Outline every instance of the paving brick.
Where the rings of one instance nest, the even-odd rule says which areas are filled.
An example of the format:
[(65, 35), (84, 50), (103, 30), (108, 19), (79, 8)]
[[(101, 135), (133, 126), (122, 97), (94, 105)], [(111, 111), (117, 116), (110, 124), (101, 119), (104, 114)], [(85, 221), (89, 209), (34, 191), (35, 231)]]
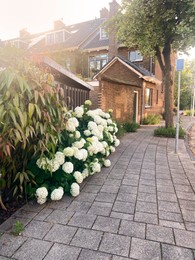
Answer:
[(175, 191), (173, 187), (174, 186), (168, 186), (160, 185), (161, 184), (157, 185), (157, 191), (160, 192), (171, 193), (175, 193)]
[(106, 217), (98, 216), (93, 226), (93, 229), (112, 233), (117, 233), (119, 228), (120, 220), (115, 218)]
[(77, 232), (71, 242), (71, 245), (83, 248), (93, 249), (97, 250), (97, 249), (102, 238), (103, 232), (92, 230), (88, 230), (80, 228), (79, 228)]
[(44, 240), (53, 241), (51, 242), (56, 242), (64, 244), (69, 244), (71, 240), (75, 234), (77, 230), (77, 228), (68, 226), (64, 226), (59, 224), (54, 224), (54, 225), (50, 231), (47, 234), (44, 238)]
[(138, 198), (138, 202), (139, 201), (151, 202), (156, 203), (157, 199), (156, 200), (156, 195), (155, 194), (143, 193), (139, 192), (138, 195), (137, 200)]
[(55, 210), (44, 220), (51, 223), (67, 224), (67, 223), (71, 218), (73, 216), (74, 212), (69, 211)]
[(139, 183), (140, 185), (144, 185), (148, 186), (146, 185), (150, 186), (154, 186), (155, 188), (156, 185), (155, 180), (148, 179), (150, 180), (141, 178)]
[(134, 213), (135, 205), (134, 203), (124, 202), (120, 201), (116, 201), (114, 204), (113, 208), (112, 210), (117, 212), (126, 213), (132, 214)]
[(108, 185), (103, 185), (101, 189), (101, 192), (113, 193), (115, 193), (113, 194), (118, 193), (119, 187), (120, 186)]
[(44, 259), (45, 260), (55, 260), (53, 259), (60, 260), (77, 260), (81, 250), (82, 249), (66, 245), (55, 243), (47, 255)]
[(160, 243), (146, 240), (136, 238), (132, 238), (130, 254), (130, 257), (141, 260), (153, 260), (151, 259), (160, 260), (161, 258), (161, 254)]
[(11, 257), (16, 250), (27, 240), (27, 238), (20, 236), (15, 236), (4, 233), (1, 237), (0, 235), (0, 255), (4, 256)]
[(120, 257), (120, 256), (113, 255), (113, 256), (112, 260), (132, 260), (134, 259), (124, 257)]
[(20, 209), (27, 211), (29, 211), (33, 212), (38, 213), (43, 209), (45, 208), (45, 205), (41, 205), (36, 202), (30, 202), (26, 204)]
[(152, 186), (143, 185), (139, 185), (139, 187), (138, 191), (144, 193), (156, 194), (156, 188)]
[(146, 202), (144, 201), (145, 202), (139, 201), (137, 201), (136, 207), (136, 211), (150, 213), (157, 214), (157, 204), (155, 203)]
[(174, 229), (175, 238), (176, 242), (176, 245), (189, 248), (194, 249), (195, 249), (195, 232), (188, 231), (176, 229)]
[(194, 193), (190, 193), (177, 191), (176, 194), (177, 192), (177, 197), (180, 199), (186, 200), (195, 201), (195, 194)]
[(133, 215), (131, 214), (129, 214), (117, 212), (112, 211), (110, 215), (110, 217), (116, 218), (129, 220), (133, 220)]
[(138, 188), (134, 186), (125, 185), (121, 185), (120, 188), (120, 192), (124, 193), (137, 194), (137, 192)]
[(195, 231), (195, 223), (193, 222), (194, 223), (190, 222), (185, 222), (186, 228), (187, 230), (191, 231)]
[(163, 211), (159, 211), (159, 218), (165, 220), (180, 222), (183, 222), (183, 219), (181, 214), (179, 213), (175, 213)]
[(128, 178), (124, 178), (122, 182), (123, 185), (137, 186), (138, 186), (138, 184), (139, 180)]
[(185, 200), (179, 199), (180, 206), (182, 209), (195, 211), (195, 201)]
[(112, 203), (114, 202), (117, 195), (118, 194), (114, 194), (110, 193), (100, 192), (95, 199), (95, 201), (109, 202)]
[(180, 213), (180, 209), (178, 203), (171, 202), (165, 201), (159, 201), (158, 205), (159, 209), (159, 210), (164, 211), (166, 211), (176, 213)]
[(82, 191), (79, 195), (79, 196), (75, 198), (75, 201), (80, 201), (89, 202), (93, 202), (95, 200), (96, 196), (96, 194), (86, 192)]
[(162, 244), (162, 250), (163, 260), (194, 260), (193, 254), (192, 250), (183, 248), (181, 247), (175, 246), (164, 244)]
[(40, 240), (29, 238), (13, 256), (13, 258), (19, 259), (21, 260), (25, 260), (27, 259), (32, 260), (36, 259), (37, 260), (42, 260), (47, 253), (50, 249), (52, 245), (52, 243), (50, 242)]
[(94, 222), (96, 218), (96, 217), (97, 216), (84, 213), (80, 213), (78, 212), (76, 213), (75, 213), (73, 217), (72, 217), (68, 223), (68, 225), (74, 226), (87, 228), (91, 228), (94, 223)]
[(158, 219), (156, 214), (152, 214), (143, 212), (136, 212), (135, 215), (134, 220), (140, 222), (155, 224), (158, 224)]
[(171, 244), (175, 244), (174, 243), (173, 231), (172, 228), (164, 227), (156, 225), (152, 225), (148, 224), (147, 226), (146, 233), (146, 238), (152, 240), (156, 241), (163, 242)]
[(40, 221), (32, 220), (25, 228), (23, 232), (21, 233), (25, 236), (29, 237), (42, 239), (49, 230), (51, 229), (52, 225), (51, 223), (48, 223)]
[(159, 225), (162, 226), (171, 227), (172, 228), (185, 229), (185, 227), (183, 223), (171, 221), (163, 220), (159, 220)]
[(78, 259), (79, 260), (110, 260), (112, 259), (112, 255), (100, 252), (90, 250), (86, 249), (82, 249), (82, 251)]
[(119, 234), (130, 236), (132, 237), (145, 238), (146, 225), (142, 223), (135, 222), (126, 220), (122, 220), (121, 223), (120, 227)]
[(121, 180), (115, 179), (107, 179), (104, 184), (110, 186), (115, 186), (119, 187), (121, 183)]
[(190, 185), (183, 185), (175, 184), (174, 186), (176, 190), (176, 191), (187, 192), (193, 193), (193, 191)]
[(93, 204), (89, 202), (79, 201), (73, 201), (67, 209), (69, 211), (73, 211), (71, 212), (75, 211), (82, 212), (87, 212), (91, 206)]
[(44, 208), (38, 213), (39, 214), (35, 216), (34, 219), (37, 220), (42, 221), (46, 219), (53, 211), (53, 209), (48, 208)]
[(93, 193), (97, 194), (100, 190), (102, 186), (88, 184), (84, 187), (83, 191), (89, 193)]
[(177, 198), (175, 194), (169, 193), (158, 192), (158, 200), (166, 201), (173, 202), (177, 202)]
[(182, 214), (185, 221), (194, 222), (195, 222), (195, 211), (188, 210), (182, 209)]
[(37, 212), (29, 211), (21, 209), (19, 209), (19, 210), (15, 212), (12, 216), (15, 217), (19, 217), (23, 218), (24, 217), (28, 219), (30, 219), (34, 218), (37, 214)]
[(99, 250), (105, 252), (118, 255), (120, 256), (124, 256), (128, 257), (129, 254), (130, 244), (131, 239), (128, 237), (123, 236), (114, 234), (106, 233), (105, 233), (101, 242)]
[(128, 202), (135, 203), (136, 199), (136, 194), (132, 194), (119, 192), (117, 197), (116, 200), (119, 201)]

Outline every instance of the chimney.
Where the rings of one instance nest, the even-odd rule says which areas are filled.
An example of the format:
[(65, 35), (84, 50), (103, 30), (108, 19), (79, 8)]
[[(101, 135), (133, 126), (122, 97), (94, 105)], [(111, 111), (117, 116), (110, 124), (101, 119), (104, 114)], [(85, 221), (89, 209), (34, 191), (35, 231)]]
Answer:
[(58, 20), (54, 21), (53, 25), (54, 23), (54, 30), (60, 30), (66, 27), (65, 26), (65, 25), (62, 20)]
[[(109, 42), (108, 59), (109, 61), (114, 57), (118, 55), (118, 49), (116, 35), (116, 29), (114, 28), (110, 30), (109, 35)], [(109, 18), (111, 18), (116, 15), (117, 11), (118, 12), (120, 5), (115, 1), (117, 0), (113, 0), (110, 4), (109, 2), (110, 7)]]
[(24, 28), (20, 30), (19, 33), (19, 37), (23, 39), (24, 38), (26, 38), (30, 36), (30, 34), (27, 30), (27, 28)]
[(109, 12), (107, 8), (102, 8), (100, 11), (100, 18), (109, 18)]

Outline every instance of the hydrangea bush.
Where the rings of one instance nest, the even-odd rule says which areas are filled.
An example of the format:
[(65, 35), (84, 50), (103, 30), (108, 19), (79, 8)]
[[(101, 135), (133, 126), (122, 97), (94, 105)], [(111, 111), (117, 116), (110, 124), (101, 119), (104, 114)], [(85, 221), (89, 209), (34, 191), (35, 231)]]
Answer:
[(80, 191), (80, 185), (85, 178), (101, 171), (101, 166), (109, 167), (111, 164), (110, 160), (106, 158), (115, 151), (115, 149), (120, 143), (116, 136), (118, 129), (116, 124), (111, 117), (112, 111), (105, 113), (100, 109), (90, 110), (91, 101), (87, 100), (83, 105), (75, 108), (74, 111), (70, 111), (65, 114), (66, 124), (66, 130), (63, 130), (60, 134), (58, 144), (55, 153), (43, 156), (30, 163), (29, 168), (35, 176), (35, 180), (39, 188), (31, 188), (31, 193), (35, 195), (39, 204), (46, 203), (47, 199), (56, 200), (60, 200), (64, 193), (70, 194), (73, 196), (78, 196)]

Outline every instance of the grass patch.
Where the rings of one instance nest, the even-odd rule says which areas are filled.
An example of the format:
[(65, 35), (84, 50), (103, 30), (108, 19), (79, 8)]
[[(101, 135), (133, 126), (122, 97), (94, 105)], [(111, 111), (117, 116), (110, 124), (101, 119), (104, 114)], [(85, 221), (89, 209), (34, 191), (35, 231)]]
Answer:
[(145, 118), (143, 120), (143, 124), (146, 125), (154, 125), (159, 124), (161, 120), (161, 116), (156, 114), (150, 114)]
[[(163, 127), (160, 127), (154, 130), (154, 136), (162, 137), (175, 138), (176, 134), (176, 128), (170, 128), (172, 127), (167, 128)], [(179, 138), (184, 138), (185, 134), (185, 130), (181, 127), (179, 129)]]

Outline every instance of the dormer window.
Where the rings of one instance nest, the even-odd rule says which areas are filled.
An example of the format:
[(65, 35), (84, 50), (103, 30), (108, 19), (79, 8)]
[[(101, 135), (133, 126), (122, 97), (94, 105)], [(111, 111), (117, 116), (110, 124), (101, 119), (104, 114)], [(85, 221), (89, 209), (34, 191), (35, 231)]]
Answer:
[(50, 45), (57, 44), (64, 42), (66, 39), (66, 31), (64, 30), (60, 30), (62, 31), (57, 31), (46, 35), (46, 45)]
[(104, 28), (100, 28), (100, 40), (103, 40), (108, 39), (108, 33)]
[(131, 62), (142, 61), (143, 61), (143, 57), (140, 52), (141, 51), (138, 50), (134, 51), (130, 51), (129, 54), (129, 59)]

